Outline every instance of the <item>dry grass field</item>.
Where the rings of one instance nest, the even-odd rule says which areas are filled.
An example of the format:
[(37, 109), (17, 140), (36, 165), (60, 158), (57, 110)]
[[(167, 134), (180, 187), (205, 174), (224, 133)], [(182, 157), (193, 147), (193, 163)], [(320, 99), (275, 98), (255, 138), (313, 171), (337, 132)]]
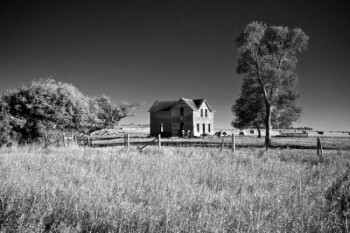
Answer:
[(147, 147), (141, 153), (134, 148), (127, 150), (120, 148), (101, 148), (97, 149), (72, 147), (43, 149), (29, 146), (20, 148), (4, 148), (0, 150), (0, 232), (350, 232), (350, 226), (350, 190), (349, 171), (350, 153), (346, 151), (340, 155), (336, 151), (330, 150), (325, 151), (323, 161), (316, 155), (314, 150), (287, 150), (274, 149), (267, 152), (259, 149), (240, 149), (233, 155), (230, 150), (224, 150), (220, 153), (217, 148), (194, 148), (164, 147), (159, 151), (154, 147)]

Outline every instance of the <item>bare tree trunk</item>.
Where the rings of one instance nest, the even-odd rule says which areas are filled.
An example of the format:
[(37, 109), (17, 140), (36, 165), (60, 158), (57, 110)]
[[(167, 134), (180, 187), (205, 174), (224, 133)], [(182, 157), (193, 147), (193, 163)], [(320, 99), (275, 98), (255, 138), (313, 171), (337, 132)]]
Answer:
[(267, 151), (271, 146), (271, 107), (270, 103), (267, 102), (266, 105), (266, 126), (265, 143), (265, 147)]

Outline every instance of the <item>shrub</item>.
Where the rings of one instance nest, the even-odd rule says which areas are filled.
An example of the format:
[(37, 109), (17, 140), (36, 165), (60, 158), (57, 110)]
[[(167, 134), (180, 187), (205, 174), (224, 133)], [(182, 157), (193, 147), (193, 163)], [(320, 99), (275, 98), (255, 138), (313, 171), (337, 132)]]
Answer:
[(39, 138), (44, 138), (46, 143), (50, 135), (54, 135), (62, 131), (66, 131), (83, 132), (88, 133), (98, 129), (115, 127), (121, 119), (125, 117), (134, 110), (136, 105), (130, 105), (124, 104), (119, 106), (112, 103), (108, 97), (104, 96), (96, 98), (90, 98), (82, 94), (77, 88), (70, 84), (57, 82), (53, 79), (41, 79), (13, 90), (7, 90), (0, 98), (0, 143), (4, 144), (8, 143), (12, 140), (29, 141), (33, 141)]

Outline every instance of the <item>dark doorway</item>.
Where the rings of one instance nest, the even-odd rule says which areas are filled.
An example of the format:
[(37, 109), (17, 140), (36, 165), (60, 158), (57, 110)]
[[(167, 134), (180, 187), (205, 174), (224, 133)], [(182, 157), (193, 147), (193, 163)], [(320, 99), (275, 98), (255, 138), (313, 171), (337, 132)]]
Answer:
[(206, 133), (205, 128), (205, 124), (203, 124), (203, 134), (205, 134)]
[(180, 122), (180, 136), (185, 136), (183, 135), (184, 133), (184, 122)]

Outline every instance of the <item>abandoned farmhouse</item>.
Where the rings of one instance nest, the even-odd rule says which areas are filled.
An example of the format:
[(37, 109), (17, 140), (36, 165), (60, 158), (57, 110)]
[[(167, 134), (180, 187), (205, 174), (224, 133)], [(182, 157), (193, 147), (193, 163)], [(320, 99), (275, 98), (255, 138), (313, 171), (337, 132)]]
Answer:
[(157, 100), (149, 110), (150, 114), (150, 132), (153, 137), (159, 134), (167, 136), (189, 136), (214, 135), (214, 110), (210, 107), (205, 99), (190, 99), (182, 98), (176, 101), (163, 101)]

